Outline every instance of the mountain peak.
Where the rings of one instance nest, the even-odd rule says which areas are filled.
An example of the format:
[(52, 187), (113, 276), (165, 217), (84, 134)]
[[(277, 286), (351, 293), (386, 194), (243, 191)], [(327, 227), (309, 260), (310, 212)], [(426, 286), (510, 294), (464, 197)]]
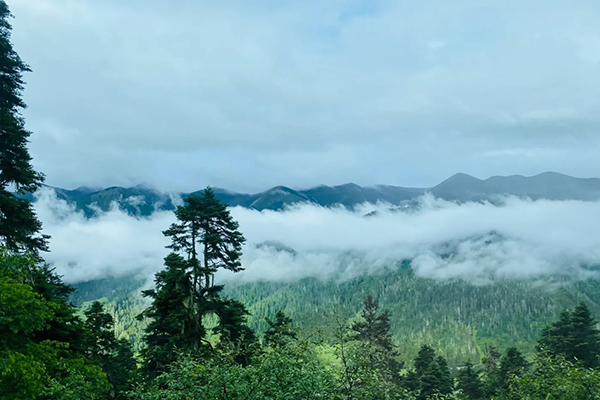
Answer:
[(443, 182), (454, 181), (452, 182), (461, 181), (481, 181), (481, 180), (468, 174), (464, 173), (456, 173), (449, 178), (445, 181)]

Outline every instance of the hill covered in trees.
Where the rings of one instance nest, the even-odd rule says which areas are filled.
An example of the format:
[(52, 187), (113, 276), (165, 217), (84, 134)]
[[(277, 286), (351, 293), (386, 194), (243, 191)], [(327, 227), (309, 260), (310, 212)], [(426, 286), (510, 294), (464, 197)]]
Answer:
[[(516, 346), (526, 354), (532, 354), (538, 337), (544, 326), (559, 316), (562, 309), (574, 307), (582, 299), (596, 314), (600, 314), (600, 284), (597, 280), (578, 281), (574, 282), (552, 278), (545, 281), (502, 279), (483, 285), (475, 285), (463, 280), (442, 281), (415, 276), (408, 260), (381, 271), (346, 280), (307, 278), (291, 282), (274, 282), (230, 283), (225, 285), (224, 293), (245, 304), (249, 312), (248, 323), (252, 329), (262, 332), (269, 328), (265, 318), (273, 318), (277, 311), (282, 310), (293, 319), (293, 325), (306, 333), (319, 327), (325, 337), (331, 337), (336, 319), (356, 317), (362, 300), (367, 295), (373, 295), (382, 306), (390, 310), (391, 333), (402, 354), (408, 357), (415, 355), (421, 344), (434, 345), (448, 360), (451, 365), (458, 365), (466, 360), (477, 363), (481, 360), (485, 347), (491, 345), (501, 348)], [(132, 275), (118, 278), (108, 278), (74, 284), (77, 290), (72, 296), (73, 303), (86, 309), (93, 300), (100, 300), (115, 318), (119, 335), (123, 332), (135, 340), (139, 340), (143, 324), (133, 318), (148, 304), (139, 294), (145, 282), (140, 276)]]

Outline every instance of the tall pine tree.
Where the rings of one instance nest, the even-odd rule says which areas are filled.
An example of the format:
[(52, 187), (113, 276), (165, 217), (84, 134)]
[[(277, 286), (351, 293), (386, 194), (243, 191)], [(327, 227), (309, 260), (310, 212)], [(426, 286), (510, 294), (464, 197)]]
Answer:
[(226, 205), (219, 201), (211, 188), (207, 188), (200, 194), (192, 194), (185, 199), (185, 204), (175, 210), (177, 221), (164, 231), (164, 235), (171, 238), (171, 243), (168, 247), (174, 251), (165, 259), (166, 269), (156, 275), (156, 290), (145, 291), (144, 295), (153, 299), (152, 305), (139, 318), (149, 317), (153, 319), (146, 331), (146, 348), (143, 353), (148, 371), (152, 374), (161, 372), (182, 352), (198, 355), (212, 348), (205, 325), (206, 316), (217, 315), (219, 323), (213, 332), (219, 334), (221, 343), (237, 344), (246, 349), (255, 339), (254, 333), (245, 326), (247, 311), (242, 303), (220, 296), (223, 286), (214, 284), (214, 275), (220, 269), (236, 272), (241, 271), (241, 249), (245, 239), (239, 231), (239, 225), (232, 217)]
[(23, 62), (13, 48), (11, 41), (11, 26), (8, 20), (11, 16), (9, 9), (4, 0), (0, 0), (0, 243), (12, 251), (29, 252), (38, 255), (40, 251), (48, 251), (47, 242), (49, 236), (41, 234), (41, 222), (37, 219), (30, 201), (23, 198), (23, 194), (36, 191), (43, 182), (43, 175), (35, 171), (31, 164), (31, 157), (27, 148), (28, 141), (31, 134), (25, 127), (25, 123), (20, 113), (26, 106), (22, 98), (22, 93), (24, 86), (23, 73), (30, 71), (29, 67)]

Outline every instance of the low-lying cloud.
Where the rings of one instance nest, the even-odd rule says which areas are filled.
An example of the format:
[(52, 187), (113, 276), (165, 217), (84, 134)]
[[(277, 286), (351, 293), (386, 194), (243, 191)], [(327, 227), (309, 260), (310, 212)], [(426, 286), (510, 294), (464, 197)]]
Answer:
[[(428, 196), (420, 198), (417, 207), (402, 211), (393, 210), (387, 205), (364, 205), (353, 211), (341, 208), (327, 208), (306, 204), (296, 205), (282, 212), (252, 210), (236, 207), (231, 210), (247, 240), (243, 258), (244, 271), (238, 274), (222, 273), (219, 278), (223, 281), (287, 281), (310, 277), (329, 279), (347, 279), (360, 274), (377, 272), (386, 267), (394, 268), (400, 260), (410, 259), (416, 275), (438, 279), (463, 279), (478, 283), (505, 278), (543, 278), (558, 275), (580, 280), (597, 275), (593, 268), (600, 262), (600, 202), (528, 200), (507, 197), (502, 206), (476, 203), (456, 204)], [(68, 282), (84, 281), (109, 275), (118, 276), (138, 271), (149, 275), (161, 269), (168, 241), (161, 232), (175, 220), (172, 212), (157, 212), (146, 218), (133, 217), (115, 207), (107, 212), (99, 212), (96, 218), (88, 219), (49, 190), (39, 192), (35, 206), (46, 232), (52, 236), (51, 251), (45, 257)], [(378, 211), (369, 217), (364, 216), (373, 211)]]

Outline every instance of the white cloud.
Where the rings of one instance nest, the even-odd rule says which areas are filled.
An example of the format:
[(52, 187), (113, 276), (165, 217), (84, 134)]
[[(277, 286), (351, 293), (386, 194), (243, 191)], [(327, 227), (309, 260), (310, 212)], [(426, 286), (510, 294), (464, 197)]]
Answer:
[[(491, 278), (541, 278), (559, 274), (579, 279), (595, 275), (583, 267), (600, 265), (600, 202), (558, 201), (530, 201), (508, 198), (502, 207), (472, 203), (459, 205), (425, 196), (421, 200), (418, 208), (409, 212), (392, 212), (385, 205), (376, 206), (366, 205), (354, 212), (339, 208), (330, 209), (309, 205), (299, 205), (282, 212), (260, 211), (233, 207), (232, 212), (248, 241), (244, 251), (243, 264), (246, 270), (238, 274), (221, 273), (219, 278), (224, 281), (293, 280), (308, 277), (343, 279), (393, 266), (401, 259), (414, 259), (413, 267), (418, 275), (438, 279), (460, 278), (479, 283), (486, 282)], [(69, 282), (96, 278), (110, 274), (117, 275), (141, 270), (149, 276), (162, 267), (162, 258), (169, 252), (163, 247), (169, 242), (160, 234), (174, 219), (172, 212), (158, 212), (148, 218), (133, 218), (115, 209), (88, 220), (57, 199), (51, 191), (42, 191), (35, 205), (47, 233), (52, 234), (51, 251), (46, 257)], [(366, 213), (375, 209), (379, 212), (374, 217), (363, 217)], [(280, 244), (258, 246), (266, 241)]]

